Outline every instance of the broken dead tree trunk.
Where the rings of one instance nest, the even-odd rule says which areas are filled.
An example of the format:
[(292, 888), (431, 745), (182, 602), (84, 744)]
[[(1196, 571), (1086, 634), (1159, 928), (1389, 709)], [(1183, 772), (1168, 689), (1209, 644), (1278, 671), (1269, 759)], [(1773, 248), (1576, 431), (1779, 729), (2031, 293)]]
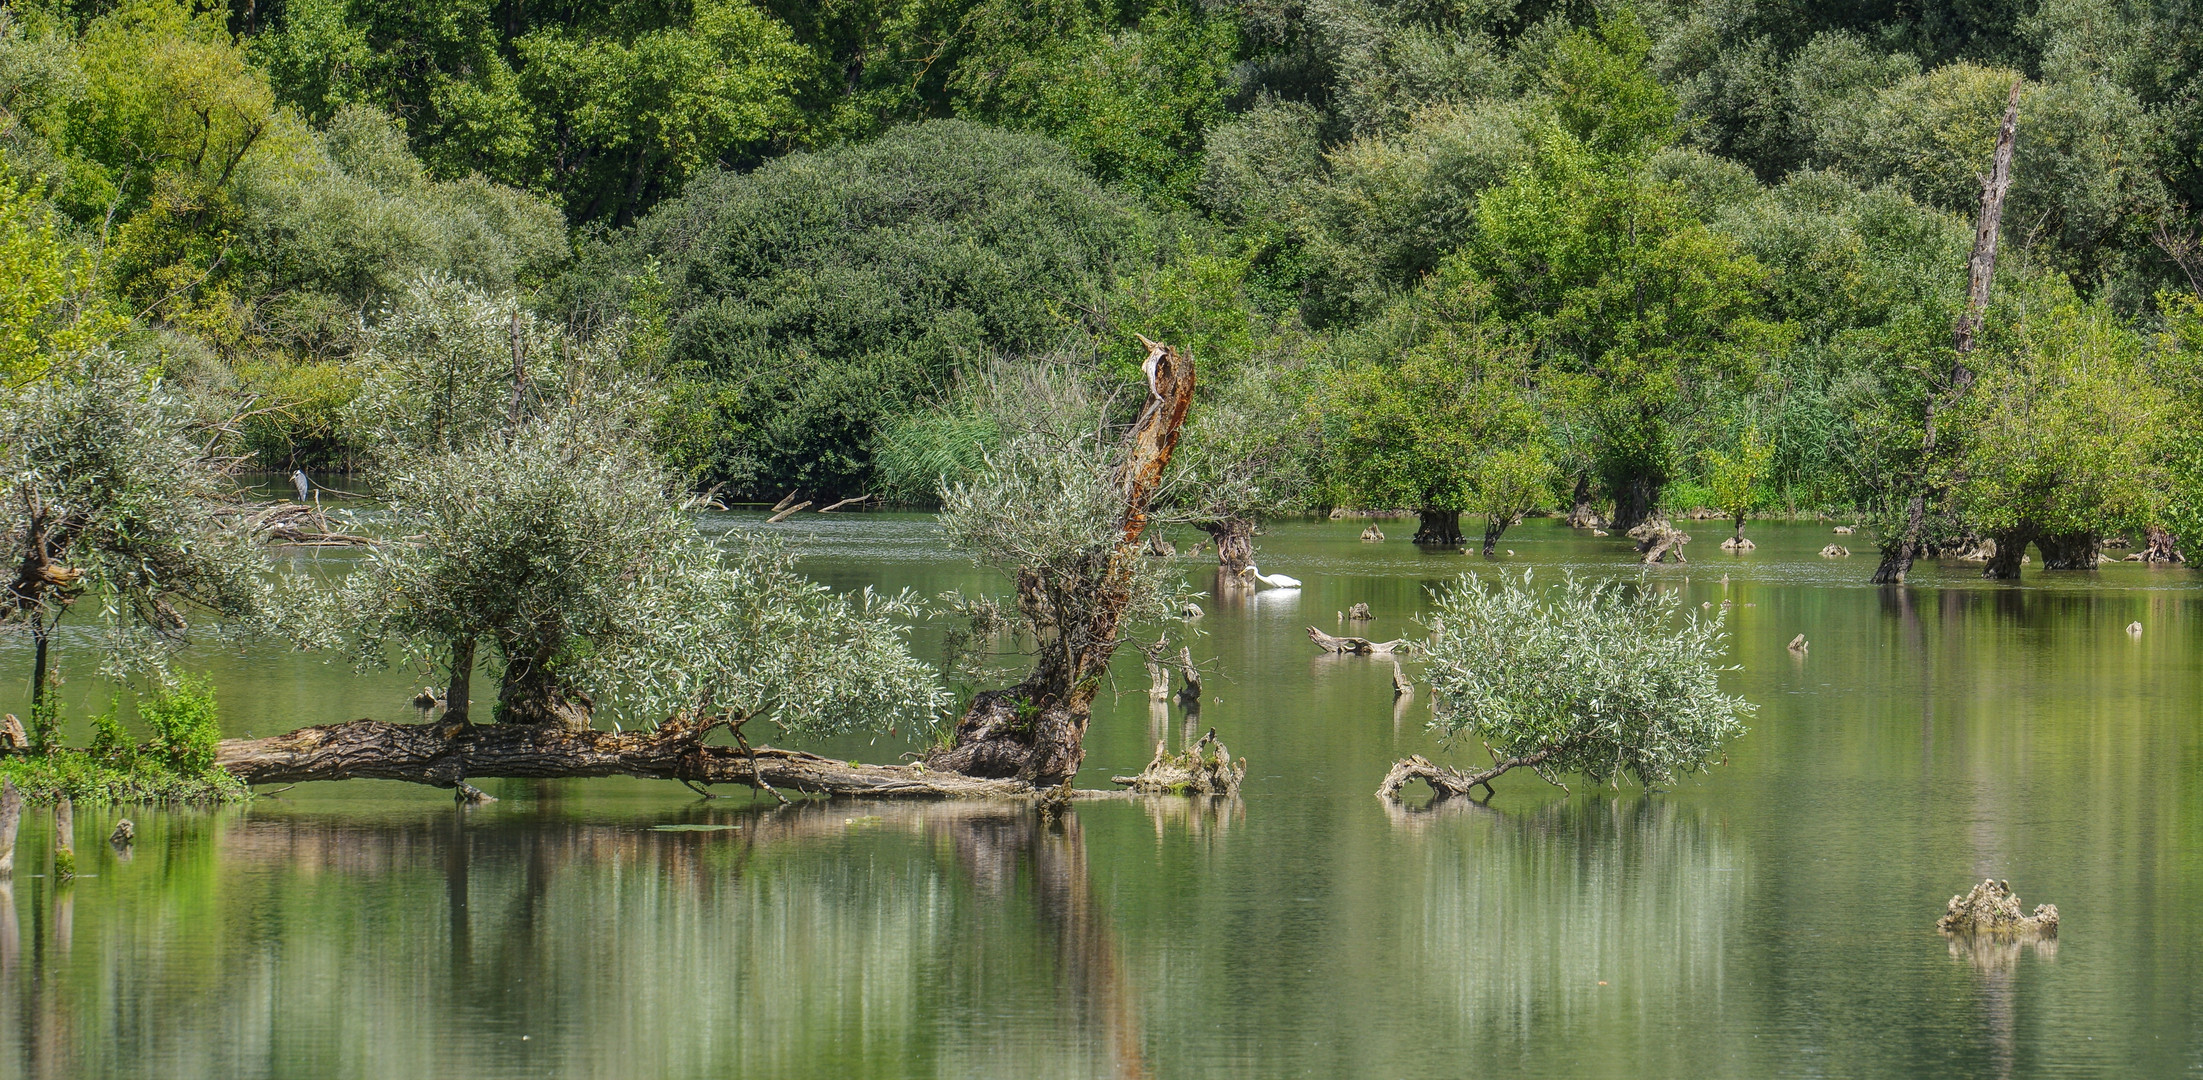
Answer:
[[(1121, 527), (1097, 587), (1081, 598), (1092, 605), (1078, 615), (1076, 645), (1042, 653), (1028, 677), (1016, 687), (978, 693), (953, 731), (951, 746), (928, 755), (927, 768), (975, 777), (1012, 778), (1046, 790), (1068, 783), (1084, 758), (1083, 738), (1091, 715), (1091, 704), (1119, 642), (1119, 626), (1131, 599), (1148, 509), (1173, 454), (1194, 393), (1194, 363), (1175, 347), (1150, 342), (1151, 398), (1126, 436), (1115, 479), (1124, 501)], [(1019, 582), (1021, 607), (1030, 593), (1037, 599), (1042, 584), (1027, 570)]]
[(1969, 298), (1954, 327), (1952, 365), (1943, 382), (1928, 395), (1919, 467), (1922, 475), (1914, 480), (1915, 489), (1907, 501), (1905, 526), (1882, 542), (1883, 557), (1871, 579), (1874, 584), (1902, 584), (1915, 561), (1926, 553), (1928, 503), (1944, 501), (1941, 487), (1930, 480), (1938, 453), (1936, 420), (1939, 401), (1956, 399), (1970, 390), (1974, 377), (1968, 362), (1990, 298), (2005, 198), (2009, 190), (2016, 135), (2016, 121), (2023, 81), (2015, 78), (1995, 144), (1990, 175), (1983, 177), (1982, 201), (1969, 266)]
[(1413, 651), (1414, 643), (1406, 639), (1398, 639), (1382, 642), (1375, 642), (1359, 637), (1330, 635), (1313, 626), (1309, 626), (1308, 631), (1311, 641), (1327, 652), (1338, 654), (1365, 655), (1393, 655), (1399, 652)]
[(783, 510), (779, 510), (767, 519), (768, 524), (778, 523), (812, 505), (810, 499), (795, 504)]
[(1034, 795), (1033, 786), (1015, 780), (964, 776), (915, 765), (861, 765), (795, 751), (705, 744), (709, 729), (672, 723), (644, 732), (569, 731), (531, 725), (470, 726), (452, 731), (436, 724), (400, 724), (365, 719), (307, 728), (270, 738), (225, 740), (218, 748), (216, 764), (250, 785), (352, 779), (400, 780), (455, 790), (471, 780), (494, 778), (540, 779), (625, 776), (705, 784), (730, 783), (823, 795), (982, 798), (1022, 798)]
[(1157, 742), (1154, 758), (1138, 775), (1113, 777), (1112, 782), (1143, 794), (1232, 795), (1239, 791), (1246, 769), (1245, 759), (1233, 760), (1211, 728), (1196, 744), (1179, 755), (1169, 754), (1163, 742)]

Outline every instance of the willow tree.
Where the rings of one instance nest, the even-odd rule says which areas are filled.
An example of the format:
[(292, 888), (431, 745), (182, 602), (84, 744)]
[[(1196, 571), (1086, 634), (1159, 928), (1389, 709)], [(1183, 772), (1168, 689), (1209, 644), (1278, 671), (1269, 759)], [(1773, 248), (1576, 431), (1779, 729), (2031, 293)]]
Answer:
[[(978, 548), (1002, 553), (1019, 567), (1020, 596), (1051, 629), (1033, 673), (1019, 688), (980, 695), (946, 747), (921, 766), (865, 766), (751, 743), (748, 725), (762, 720), (797, 738), (921, 723), (947, 705), (930, 669), (911, 654), (900, 623), (918, 613), (909, 598), (834, 594), (796, 574), (790, 556), (761, 538), (736, 536), (723, 549), (699, 535), (672, 483), (644, 449), (651, 396), (588, 361), (587, 343), (576, 343), (522, 381), (508, 377), (505, 394), (470, 392), (478, 411), (505, 396), (501, 422), (460, 425), (483, 433), (473, 444), (394, 455), (386, 479), (392, 537), (328, 604), (309, 641), (350, 646), (368, 663), (402, 653), (447, 664), (446, 713), (426, 724), (361, 720), (222, 744), (220, 764), (252, 783), (377, 776), (472, 790), (468, 778), (623, 775), (847, 794), (1014, 796), (1057, 785), (1076, 770), (1097, 673), (1115, 647), (1118, 622), (1143, 594), (1136, 540), (1191, 392), (1190, 370), (1171, 357), (1158, 384), (1179, 397), (1152, 401), (1123, 446), (1065, 454), (1062, 444), (1016, 440), (949, 510)], [(495, 723), (475, 723), (466, 704), (477, 648), (488, 653), (501, 680)], [(595, 722), (608, 713), (627, 721), (606, 732)], [(731, 727), (733, 744), (706, 740)]]
[(1424, 651), (1435, 712), (1430, 728), (1450, 744), (1481, 744), (1492, 758), (1489, 767), (1463, 771), (1413, 756), (1396, 763), (1380, 787), (1379, 796), (1396, 797), (1407, 782), (1421, 778), (1441, 797), (1464, 795), (1522, 767), (1561, 787), (1563, 774), (1577, 774), (1596, 786), (1627, 777), (1648, 787), (1716, 764), (1724, 743), (1744, 732), (1741, 718), (1753, 706), (1718, 689), (1727, 635), (1720, 617), (1700, 618), (1671, 589), (1569, 580), (1541, 589), (1527, 572), (1490, 583), (1468, 574), (1435, 590)]
[(1463, 543), (1460, 514), (1478, 509), (1487, 512), (1487, 552), (1510, 521), (1543, 501), (1552, 468), (1543, 419), (1530, 391), (1529, 353), (1496, 317), (1490, 287), (1454, 262), (1344, 347), (1349, 358), (1327, 374), (1320, 399), (1328, 497), (1337, 505), (1416, 509), (1420, 518), (1415, 543), (1456, 547)]
[(32, 641), (31, 697), (34, 719), (48, 715), (54, 629), (79, 604), (94, 608), (108, 626), (111, 665), (123, 670), (154, 664), (204, 616), (237, 620), (265, 612), (264, 561), (254, 541), (219, 512), (235, 493), (227, 462), (213, 450), (222, 435), (139, 361), (116, 350), (97, 348), (80, 355), (53, 358), (44, 375), (0, 399), (0, 460), (7, 489), (0, 501), (0, 538), (16, 567), (0, 612), (0, 623), (26, 632)]
[(1140, 549), (1151, 504), (1163, 482), (1194, 394), (1193, 364), (1174, 348), (1151, 344), (1147, 363), (1155, 375), (1143, 406), (1121, 438), (1111, 438), (1094, 417), (1059, 413), (1057, 422), (1033, 424), (991, 452), (988, 469), (943, 493), (943, 525), (953, 545), (1015, 582), (1017, 615), (1036, 650), (1031, 669), (1016, 686), (978, 693), (951, 729), (949, 745), (928, 756), (927, 765), (972, 776), (1009, 778), (1041, 789), (1067, 784), (1084, 758), (1083, 740), (1095, 694), (1130, 625), (1169, 617), (1178, 600)]
[(2051, 282), (2052, 296), (2016, 304), (1992, 335), (1971, 391), (1946, 411), (1946, 436), (1957, 448), (1952, 496), (1961, 521), (1996, 542), (1985, 576), (2016, 580), (2029, 543), (2041, 548), (2045, 570), (2093, 569), (2105, 535), (2155, 524), (2169, 483), (2166, 433), (2175, 403), (2145, 365), (2142, 337), (2105, 305), (2082, 303)]

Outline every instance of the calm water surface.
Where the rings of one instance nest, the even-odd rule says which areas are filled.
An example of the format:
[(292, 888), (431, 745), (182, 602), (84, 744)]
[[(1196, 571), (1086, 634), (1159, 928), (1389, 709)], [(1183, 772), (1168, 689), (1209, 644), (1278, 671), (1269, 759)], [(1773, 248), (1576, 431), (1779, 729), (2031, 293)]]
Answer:
[[(81, 878), (62, 886), (42, 874), (51, 821), (29, 818), (13, 887), (0, 886), (0, 1076), (55, 1077), (1899, 1077), (2150, 1077), (2203, 1075), (2203, 723), (2203, 592), (2193, 571), (2120, 566), (1993, 587), (1962, 566), (1925, 570), (1906, 591), (1864, 587), (1871, 555), (1823, 561), (1828, 525), (1755, 524), (1758, 552), (1725, 557), (1706, 522), (1691, 565), (1652, 571), (1697, 603), (1733, 602), (1735, 690), (1761, 706), (1725, 766), (1667, 792), (1560, 790), (1510, 775), (1490, 807), (1390, 808), (1370, 794), (1391, 759), (1411, 751), (1446, 756), (1424, 731), (1428, 702), (1393, 703), (1389, 665), (1316, 654), (1304, 631), (1367, 601), (1378, 638), (1410, 633), (1427, 586), (1485, 561), (1405, 545), (1356, 541), (1363, 522), (1282, 524), (1260, 540), (1261, 563), (1308, 585), (1210, 608), (1194, 650), (1215, 662), (1199, 717), (1151, 709), (1135, 655), (1098, 705), (1083, 787), (1142, 766), (1157, 740), (1211, 727), (1253, 766), (1241, 800), (1084, 803), (1057, 825), (993, 806), (815, 803), (777, 810), (739, 794), (707, 802), (672, 784), (490, 782), (499, 803), (462, 812), (433, 789), (367, 782), (307, 785), (218, 814), (92, 808), (78, 814)], [(418, 672), (355, 673), (276, 648), (204, 645), (189, 663), (214, 673), (233, 734), (370, 715), (403, 719)], [(991, 588), (914, 515), (805, 515), (776, 528), (807, 551), (809, 571), (840, 587)], [(2049, 947), (1956, 954), (1931, 927), (1946, 898), (1988, 874), (2064, 912), (2063, 936)], [(1507, 535), (1505, 564), (1633, 576), (1624, 545), (1535, 520)], [(831, 746), (838, 756), (890, 761), (913, 744), (886, 737)], [(127, 812), (140, 838), (126, 861), (99, 840)], [(97, 679), (78, 677), (72, 698), (105, 700)], [(759, 514), (728, 514), (712, 527), (755, 528)], [(28, 670), (12, 641), (0, 672)], [(22, 708), (13, 673), (0, 707)]]

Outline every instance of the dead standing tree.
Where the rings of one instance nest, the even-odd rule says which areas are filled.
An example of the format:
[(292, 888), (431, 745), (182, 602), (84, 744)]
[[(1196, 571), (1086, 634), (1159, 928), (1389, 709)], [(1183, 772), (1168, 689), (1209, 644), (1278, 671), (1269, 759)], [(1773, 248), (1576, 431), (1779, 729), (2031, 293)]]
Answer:
[(1969, 360), (1990, 298), (2004, 202), (2010, 187), (2018, 110), (2023, 80), (2014, 80), (1997, 138), (1990, 175), (1983, 178), (1982, 204), (1969, 266), (1969, 291), (1967, 303), (1954, 328), (1952, 366), (1943, 384), (1928, 395), (1918, 476), (1908, 500), (1902, 529), (1883, 543), (1883, 557), (1871, 580), (1877, 584), (1901, 584), (1915, 560), (1928, 551), (1928, 516), (1931, 501), (1941, 503), (1945, 494), (1943, 484), (1934, 476), (1942, 450), (1938, 447), (1937, 426), (1938, 408), (1966, 394), (1975, 378)]

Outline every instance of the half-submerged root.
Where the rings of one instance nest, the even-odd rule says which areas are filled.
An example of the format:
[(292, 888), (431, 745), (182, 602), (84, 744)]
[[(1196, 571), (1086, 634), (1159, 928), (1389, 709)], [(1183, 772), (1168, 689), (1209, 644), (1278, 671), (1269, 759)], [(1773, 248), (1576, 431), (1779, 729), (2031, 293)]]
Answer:
[(1238, 792), (1246, 771), (1245, 759), (1233, 760), (1211, 728), (1196, 744), (1180, 754), (1170, 755), (1164, 743), (1158, 741), (1154, 757), (1142, 772), (1134, 776), (1113, 777), (1112, 782), (1143, 794), (1232, 795)]
[(1937, 923), (1938, 930), (1948, 935), (1995, 935), (2009, 937), (2055, 937), (2060, 923), (2056, 905), (2038, 905), (2031, 914), (2023, 915), (2021, 902), (2006, 880), (1986, 879), (1965, 894), (1953, 896), (1948, 903), (1946, 913)]

